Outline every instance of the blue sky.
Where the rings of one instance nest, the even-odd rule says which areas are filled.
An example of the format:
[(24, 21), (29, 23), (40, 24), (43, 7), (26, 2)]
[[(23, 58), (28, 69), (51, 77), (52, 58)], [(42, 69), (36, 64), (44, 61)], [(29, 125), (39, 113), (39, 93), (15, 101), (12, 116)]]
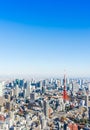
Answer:
[(86, 76), (90, 76), (90, 1), (88, 0), (32, 0), (2, 0), (0, 3), (0, 75), (23, 74), (27, 75), (27, 74), (31, 75), (44, 76), (59, 76), (63, 74), (65, 69), (69, 76), (80, 76), (84, 77)]

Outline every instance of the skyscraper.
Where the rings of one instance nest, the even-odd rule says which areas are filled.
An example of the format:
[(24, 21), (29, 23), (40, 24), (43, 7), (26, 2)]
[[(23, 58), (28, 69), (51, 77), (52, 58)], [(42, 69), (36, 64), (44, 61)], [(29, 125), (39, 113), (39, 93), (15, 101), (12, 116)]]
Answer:
[(47, 118), (49, 115), (49, 102), (46, 100), (45, 99), (43, 105), (44, 109), (43, 107), (44, 114)]
[(86, 100), (87, 112), (87, 117), (90, 118), (90, 94), (86, 94)]
[(28, 82), (25, 90), (25, 97), (30, 97), (31, 89), (31, 83)]
[(3, 84), (3, 82), (0, 82), (0, 97), (4, 96), (3, 95), (4, 82)]

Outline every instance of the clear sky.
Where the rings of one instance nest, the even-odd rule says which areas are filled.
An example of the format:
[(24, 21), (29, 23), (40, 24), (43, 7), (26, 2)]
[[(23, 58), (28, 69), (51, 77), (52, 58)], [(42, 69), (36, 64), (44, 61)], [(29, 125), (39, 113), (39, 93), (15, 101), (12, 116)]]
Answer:
[(25, 74), (36, 75), (41, 76), (39, 75), (48, 76), (59, 76), (63, 74), (65, 69), (67, 71), (68, 75), (79, 76), (90, 76), (90, 0), (1, 0), (0, 3), (0, 75), (21, 74)]

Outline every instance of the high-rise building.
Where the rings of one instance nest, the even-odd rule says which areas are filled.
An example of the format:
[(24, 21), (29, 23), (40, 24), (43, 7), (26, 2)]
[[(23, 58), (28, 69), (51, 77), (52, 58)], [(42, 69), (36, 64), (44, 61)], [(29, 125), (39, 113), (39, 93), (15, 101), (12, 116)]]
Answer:
[(15, 96), (18, 97), (19, 95), (19, 91), (20, 89), (18, 85), (16, 85), (15, 92)]
[(86, 102), (87, 112), (87, 116), (89, 119), (90, 115), (90, 94), (86, 94)]
[(46, 86), (42, 86), (42, 93), (43, 95), (46, 91)]
[(75, 82), (75, 83), (72, 84), (72, 91), (75, 93), (79, 91), (80, 85), (79, 84)]
[(35, 102), (36, 98), (36, 93), (30, 93), (30, 102), (33, 103)]
[(20, 80), (20, 88), (24, 87), (24, 80)]
[(44, 82), (40, 81), (39, 84), (40, 89), (42, 89), (43, 83)]
[(81, 87), (82, 84), (82, 80), (80, 79), (79, 78), (78, 82)]
[(56, 80), (56, 84), (58, 88), (59, 86), (60, 88), (61, 84), (60, 80)]
[(88, 83), (88, 90), (90, 93), (90, 83)]
[(44, 114), (47, 118), (49, 115), (49, 102), (46, 100), (44, 100), (43, 104), (44, 110), (43, 108)]
[(25, 97), (30, 97), (31, 89), (31, 85), (32, 84), (28, 83), (26, 88), (25, 91)]
[(3, 95), (4, 83), (2, 82), (0, 82), (0, 97), (4, 96)]
[(71, 82), (69, 85), (69, 90), (73, 91), (73, 84)]

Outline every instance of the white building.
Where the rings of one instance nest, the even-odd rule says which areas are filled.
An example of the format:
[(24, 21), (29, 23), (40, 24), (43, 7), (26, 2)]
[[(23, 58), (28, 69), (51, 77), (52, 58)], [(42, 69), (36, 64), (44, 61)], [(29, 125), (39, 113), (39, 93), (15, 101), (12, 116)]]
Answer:
[(90, 83), (88, 83), (88, 90), (90, 93)]
[(74, 92), (78, 92), (80, 87), (80, 85), (76, 83), (73, 83), (72, 90)]
[(0, 97), (4, 96), (3, 95), (4, 83), (2, 82), (0, 82)]
[(31, 89), (31, 84), (28, 84), (26, 89), (25, 90), (24, 97), (30, 97)]
[(57, 87), (60, 87), (61, 85), (61, 81), (57, 79), (56, 81)]
[(87, 117), (90, 118), (90, 94), (86, 94), (86, 101), (87, 113)]
[(18, 97), (19, 95), (20, 89), (18, 85), (17, 85), (15, 89), (15, 96)]

